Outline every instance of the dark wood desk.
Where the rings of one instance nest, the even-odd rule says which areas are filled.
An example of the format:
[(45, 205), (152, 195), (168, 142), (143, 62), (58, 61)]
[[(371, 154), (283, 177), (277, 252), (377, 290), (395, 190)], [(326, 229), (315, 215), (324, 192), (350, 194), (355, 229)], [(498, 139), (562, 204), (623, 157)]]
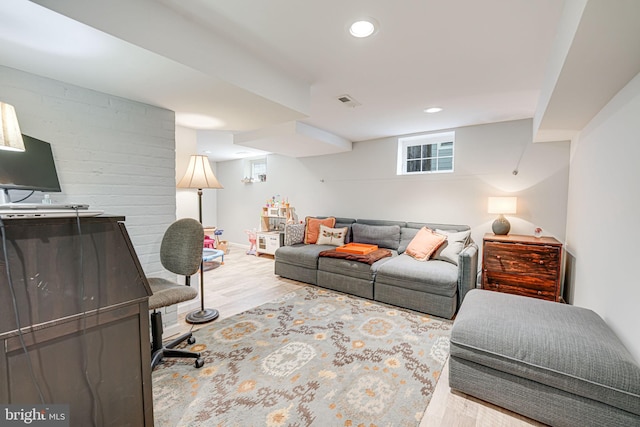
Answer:
[[(4, 220), (13, 293), (8, 280), (3, 248), (0, 243), (0, 374), (0, 403), (41, 404), (41, 395), (46, 404), (70, 404), (70, 426), (153, 426), (153, 408), (151, 385), (148, 298), (151, 291), (121, 217), (102, 216), (81, 218), (79, 229), (76, 218)], [(19, 322), (27, 354), (21, 342), (16, 318)]]

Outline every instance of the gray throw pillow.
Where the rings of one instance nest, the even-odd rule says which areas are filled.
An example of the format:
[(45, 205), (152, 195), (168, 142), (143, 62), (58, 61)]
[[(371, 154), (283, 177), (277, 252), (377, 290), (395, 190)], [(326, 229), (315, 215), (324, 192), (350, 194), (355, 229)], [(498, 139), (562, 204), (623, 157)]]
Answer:
[(284, 245), (289, 246), (300, 243), (303, 243), (304, 239), (305, 223), (301, 223), (299, 224), (286, 224), (284, 232)]
[(445, 261), (458, 265), (458, 259), (460, 253), (468, 243), (469, 241), (471, 230), (459, 232), (453, 232), (444, 230), (436, 229), (437, 233), (447, 236), (447, 240), (438, 249), (432, 257), (434, 259)]
[(364, 224), (354, 223), (352, 226), (353, 242), (377, 245), (379, 247), (397, 250), (400, 242), (400, 225), (377, 226)]

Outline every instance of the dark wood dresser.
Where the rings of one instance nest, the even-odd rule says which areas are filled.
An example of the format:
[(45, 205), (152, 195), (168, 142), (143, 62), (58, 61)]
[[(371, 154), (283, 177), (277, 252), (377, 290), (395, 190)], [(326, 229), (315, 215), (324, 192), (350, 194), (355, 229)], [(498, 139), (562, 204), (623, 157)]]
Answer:
[(0, 345), (0, 404), (53, 404), (68, 405), (70, 426), (153, 427), (153, 407), (151, 382), (148, 298), (151, 291), (121, 217), (103, 216), (79, 218), (4, 219), (4, 228), (11, 281), (7, 274), (3, 248), (0, 242)]
[(496, 235), (488, 233), (484, 235), (483, 246), (482, 288), (490, 290), (532, 297), (554, 301), (561, 301), (561, 272), (562, 244), (553, 237), (539, 237), (520, 235)]

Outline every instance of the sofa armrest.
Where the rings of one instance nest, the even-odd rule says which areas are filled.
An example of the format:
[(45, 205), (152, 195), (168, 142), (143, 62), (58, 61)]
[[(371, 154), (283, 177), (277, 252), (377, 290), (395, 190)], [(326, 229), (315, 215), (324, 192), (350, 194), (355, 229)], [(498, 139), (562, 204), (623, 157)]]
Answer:
[(458, 272), (458, 308), (462, 303), (468, 291), (476, 288), (477, 279), (478, 257), (478, 247), (475, 242), (471, 242), (460, 252), (458, 262), (459, 271)]

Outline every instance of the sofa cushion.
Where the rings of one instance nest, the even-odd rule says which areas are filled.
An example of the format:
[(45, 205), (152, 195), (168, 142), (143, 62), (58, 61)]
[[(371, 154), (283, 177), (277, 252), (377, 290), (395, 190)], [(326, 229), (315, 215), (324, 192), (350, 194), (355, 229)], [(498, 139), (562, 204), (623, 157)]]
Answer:
[(379, 267), (376, 274), (376, 283), (380, 282), (389, 285), (420, 291), (427, 291), (430, 293), (447, 296), (452, 296), (456, 295), (457, 289), (458, 267), (450, 263), (437, 260), (430, 260), (426, 262), (418, 261), (406, 254), (402, 254), (393, 258)]
[(334, 228), (338, 228), (347, 227), (348, 229), (346, 234), (344, 243), (346, 244), (351, 242), (352, 240), (352, 228), (351, 230), (352, 224), (356, 222), (356, 219), (350, 218), (336, 217), (336, 222), (334, 226)]
[(348, 227), (336, 228), (330, 228), (326, 226), (321, 224), (319, 230), (319, 234), (316, 243), (317, 244), (340, 246), (344, 245), (347, 232), (348, 232)]
[(371, 265), (361, 262), (351, 260), (326, 257), (320, 257), (318, 261), (318, 271), (324, 271), (343, 275), (348, 277), (352, 277), (369, 280), (373, 279), (379, 267), (392, 258), (390, 257), (382, 258)]
[(319, 229), (320, 225), (324, 225), (331, 228), (334, 227), (336, 220), (334, 217), (322, 218), (306, 217), (305, 222), (305, 232), (304, 243), (309, 244), (315, 244), (317, 240), (319, 233)]
[(406, 248), (405, 253), (410, 256), (419, 261), (427, 261), (436, 250), (446, 241), (447, 237), (443, 234), (437, 233), (427, 227), (423, 227), (417, 232), (415, 236)]
[(352, 225), (353, 241), (357, 243), (373, 244), (383, 248), (398, 250), (400, 239), (400, 225), (377, 225), (361, 224), (356, 222)]
[(276, 262), (280, 262), (317, 270), (319, 253), (325, 250), (334, 249), (334, 246), (326, 245), (318, 245), (296, 244), (291, 246), (283, 246), (277, 249), (275, 253), (275, 258)]
[(401, 230), (401, 236), (399, 245), (398, 250), (399, 253), (404, 253), (411, 240), (415, 237), (417, 233), (422, 227), (418, 228), (414, 228), (402, 227)]
[(640, 414), (640, 368), (632, 356), (613, 332), (597, 314), (590, 310), (570, 305), (484, 290), (475, 289), (468, 293), (455, 321), (451, 337), (451, 356), (530, 380), (561, 390), (610, 405), (634, 414)]
[(458, 265), (458, 258), (461, 251), (462, 251), (469, 241), (471, 231), (470, 230), (459, 232), (452, 232), (440, 229), (436, 229), (436, 232), (446, 236), (446, 240), (436, 251), (431, 258), (454, 263), (452, 264)]

